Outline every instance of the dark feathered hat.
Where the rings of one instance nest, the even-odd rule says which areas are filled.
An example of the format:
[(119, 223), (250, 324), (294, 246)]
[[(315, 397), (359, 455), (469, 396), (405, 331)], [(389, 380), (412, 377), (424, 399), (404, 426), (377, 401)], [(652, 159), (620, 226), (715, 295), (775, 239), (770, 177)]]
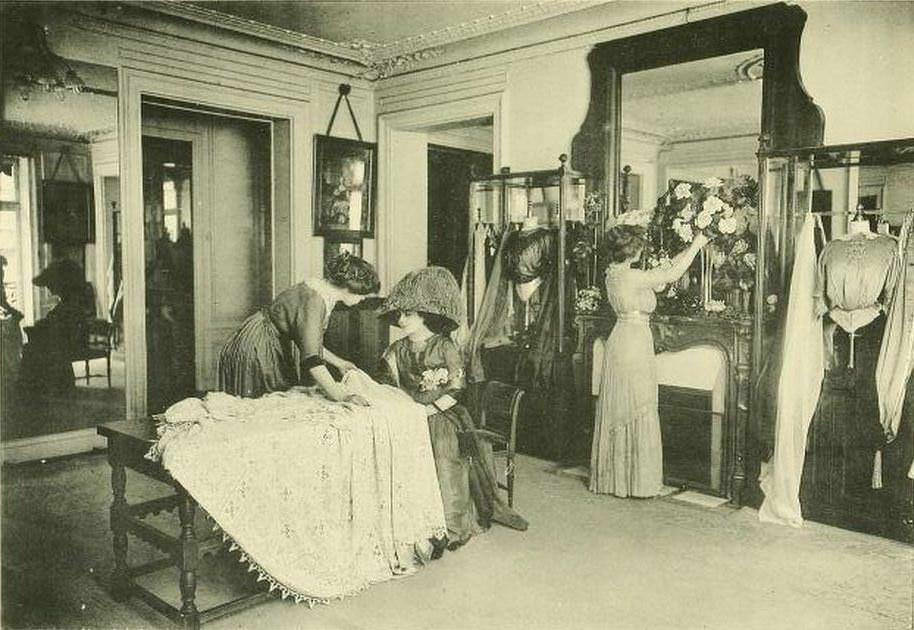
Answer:
[(465, 310), (459, 287), (452, 273), (444, 267), (430, 266), (409, 273), (396, 284), (380, 309), (382, 313), (397, 311), (420, 311), (443, 316), (458, 325), (464, 321)]

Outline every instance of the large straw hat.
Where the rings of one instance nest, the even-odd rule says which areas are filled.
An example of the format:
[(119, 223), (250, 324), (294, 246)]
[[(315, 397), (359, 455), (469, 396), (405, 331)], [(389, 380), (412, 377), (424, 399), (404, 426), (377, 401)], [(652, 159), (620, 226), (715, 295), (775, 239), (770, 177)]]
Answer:
[(380, 309), (383, 314), (399, 310), (406, 311), (421, 311), (443, 316), (458, 325), (464, 321), (465, 310), (459, 287), (452, 273), (444, 267), (430, 266), (409, 273), (396, 284)]
[(68, 259), (60, 259), (53, 262), (32, 280), (34, 285), (41, 287), (47, 287), (51, 292), (61, 296), (69, 294), (78, 295), (83, 291), (86, 284), (84, 272), (80, 264)]

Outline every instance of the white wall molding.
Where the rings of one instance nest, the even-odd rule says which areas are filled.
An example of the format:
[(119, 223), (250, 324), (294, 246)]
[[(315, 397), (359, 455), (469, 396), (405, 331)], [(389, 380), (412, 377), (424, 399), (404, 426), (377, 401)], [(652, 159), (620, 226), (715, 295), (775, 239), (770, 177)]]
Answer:
[(402, 111), (384, 113), (378, 116), (379, 173), (378, 204), (378, 270), (383, 289), (389, 289), (396, 280), (410, 268), (402, 268), (390, 255), (402, 248), (402, 242), (398, 245), (398, 239), (409, 233), (409, 226), (427, 220), (426, 207), (397, 207), (398, 186), (409, 186), (409, 181), (398, 181), (399, 173), (409, 161), (417, 159), (415, 154), (405, 155), (398, 148), (398, 134), (424, 133), (438, 126), (487, 117), (492, 117), (492, 143), (493, 167), (498, 168), (507, 146), (507, 136), (503, 122), (507, 96), (502, 92), (458, 99)]
[(428, 143), (455, 148), (491, 154), (493, 149), (492, 127), (472, 127), (460, 129), (438, 130), (428, 133)]
[(735, 2), (727, 0), (707, 1), (630, 3), (631, 13), (627, 14), (620, 12), (618, 3), (604, 3), (596, 7), (517, 28), (514, 32), (503, 32), (501, 36), (466, 40), (444, 48), (442, 54), (427, 60), (422, 60), (377, 83), (381, 84), (404, 77), (439, 71), (452, 72), (457, 64), (463, 69), (476, 70), (508, 64), (518, 61), (590, 47), (599, 43), (672, 27), (769, 4), (761, 0), (750, 0)]
[(96, 448), (105, 448), (106, 440), (97, 434), (95, 427), (85, 429), (21, 439), (9, 440), (2, 442), (2, 463), (19, 463), (68, 455), (90, 451)]
[(286, 63), (315, 72), (322, 72), (330, 76), (345, 76), (352, 84), (367, 85), (368, 81), (358, 78), (358, 74), (364, 70), (364, 65), (342, 59), (332, 58), (317, 52), (288, 46), (274, 40), (252, 38), (233, 31), (181, 20), (159, 12), (140, 11), (130, 7), (122, 11), (112, 11), (114, 3), (91, 6), (81, 5), (61, 23), (60, 27), (77, 29), (90, 36), (98, 45), (91, 49), (78, 46), (70, 46), (68, 41), (64, 41), (61, 53), (71, 59), (114, 66), (116, 62), (117, 52), (110, 47), (110, 40), (114, 38), (122, 43), (130, 41), (148, 42), (157, 39), (167, 40), (171, 45), (181, 45), (189, 47), (204, 46), (220, 51), (220, 55), (230, 57), (239, 54), (247, 54), (269, 63), (276, 62)]
[(507, 73), (505, 68), (499, 67), (473, 71), (464, 71), (452, 68), (449, 72), (439, 73), (435, 76), (425, 76), (419, 81), (415, 77), (396, 79), (379, 83), (376, 92), (376, 113), (381, 115), (413, 109), (444, 105), (451, 102), (501, 94), (507, 89)]
[(235, 89), (278, 97), (308, 101), (312, 92), (312, 79), (306, 69), (283, 63), (266, 63), (263, 59), (242, 53), (227, 56), (221, 51), (204, 46), (177, 45), (166, 49), (161, 42), (131, 42), (120, 47), (120, 67), (133, 68), (176, 78), (181, 78), (216, 87)]
[[(132, 65), (142, 65), (142, 59), (132, 56), (129, 63), (119, 68), (120, 192), (123, 210), (123, 247), (140, 261), (144, 259), (144, 228), (142, 182), (142, 154), (141, 147), (142, 121), (141, 108), (144, 97), (151, 96), (235, 111), (288, 121), (291, 137), (287, 155), (288, 171), (279, 179), (290, 182), (288, 205), (291, 210), (287, 226), (274, 225), (274, 230), (288, 230), (288, 237), (293, 244), (290, 263), (292, 278), (307, 277), (309, 270), (309, 248), (315, 244), (311, 234), (311, 199), (312, 139), (311, 106), (300, 91), (289, 98), (258, 92), (235, 85), (214, 84), (175, 74), (161, 74), (158, 58), (151, 60), (146, 69), (138, 69)], [(143, 265), (124, 265), (125, 294), (124, 298), (127, 383), (127, 418), (144, 417), (146, 413), (145, 271)], [(187, 64), (188, 71), (194, 67)]]
[(439, 47), (544, 20), (604, 3), (607, 0), (565, 0), (561, 2), (539, 2), (510, 6), (507, 10), (389, 42), (374, 42), (360, 39), (337, 42), (192, 4), (170, 1), (142, 1), (139, 6), (160, 13), (275, 42), (282, 45), (310, 51), (327, 57), (361, 64), (383, 75), (387, 71), (394, 70), (421, 59), (436, 56), (435, 50)]

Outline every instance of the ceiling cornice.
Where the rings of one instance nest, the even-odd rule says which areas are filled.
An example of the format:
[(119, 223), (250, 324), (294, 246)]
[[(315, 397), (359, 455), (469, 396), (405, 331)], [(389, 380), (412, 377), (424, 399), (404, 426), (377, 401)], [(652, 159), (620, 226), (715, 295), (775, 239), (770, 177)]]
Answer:
[(516, 6), (506, 11), (387, 43), (382, 43), (359, 39), (345, 42), (337, 42), (274, 26), (176, 0), (138, 0), (131, 4), (160, 13), (264, 39), (319, 55), (337, 63), (356, 64), (365, 69), (359, 75), (370, 80), (387, 77), (396, 71), (402, 71), (420, 61), (436, 57), (442, 54), (444, 46), (499, 31), (529, 24), (605, 3), (613, 0), (582, 0), (542, 1)]
[(320, 38), (205, 8), (176, 0), (140, 0), (131, 4), (160, 13), (273, 41), (280, 44), (308, 50), (341, 60), (361, 63), (363, 58), (359, 52), (351, 47)]

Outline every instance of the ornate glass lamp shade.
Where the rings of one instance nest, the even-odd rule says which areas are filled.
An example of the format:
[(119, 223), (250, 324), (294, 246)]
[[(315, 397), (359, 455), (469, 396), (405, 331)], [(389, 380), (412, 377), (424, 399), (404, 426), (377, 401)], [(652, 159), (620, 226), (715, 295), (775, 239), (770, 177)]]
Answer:
[(32, 22), (23, 22), (20, 29), (10, 29), (8, 33), (10, 37), (8, 43), (4, 45), (9, 73), (22, 99), (27, 101), (34, 90), (56, 93), (62, 100), (67, 92), (79, 93), (84, 90), (85, 84), (65, 59), (52, 52), (47, 43), (45, 27)]

